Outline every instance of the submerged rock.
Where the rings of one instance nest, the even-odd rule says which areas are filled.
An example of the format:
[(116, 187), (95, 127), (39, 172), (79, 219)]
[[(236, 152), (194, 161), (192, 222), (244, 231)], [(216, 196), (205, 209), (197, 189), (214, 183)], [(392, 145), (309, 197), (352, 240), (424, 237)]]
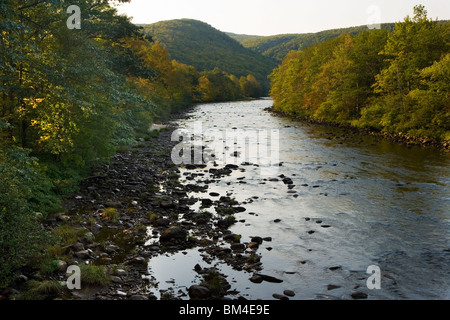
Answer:
[(211, 291), (206, 287), (198, 285), (193, 285), (188, 289), (189, 297), (192, 299), (205, 299), (211, 297)]

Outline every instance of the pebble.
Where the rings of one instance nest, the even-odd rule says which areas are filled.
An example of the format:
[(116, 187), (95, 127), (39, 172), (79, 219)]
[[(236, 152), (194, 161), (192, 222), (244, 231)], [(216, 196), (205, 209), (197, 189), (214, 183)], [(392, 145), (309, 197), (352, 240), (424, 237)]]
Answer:
[(124, 291), (117, 290), (116, 295), (121, 296), (127, 296), (127, 293), (123, 292)]
[(274, 293), (272, 296), (277, 299), (282, 300), (288, 300), (290, 299), (286, 296), (281, 294)]
[(149, 298), (147, 296), (143, 295), (133, 295), (128, 299), (133, 300), (149, 300)]
[(287, 296), (291, 297), (295, 296), (295, 292), (291, 290), (284, 290), (283, 293), (286, 297)]
[(332, 290), (340, 288), (342, 286), (330, 284), (327, 286), (327, 290)]
[(368, 297), (369, 296), (365, 293), (357, 291), (358, 292), (353, 292), (351, 295), (352, 298), (355, 299), (367, 299)]
[(342, 266), (333, 266), (328, 268), (330, 269), (328, 270), (334, 271), (342, 268), (340, 267)]

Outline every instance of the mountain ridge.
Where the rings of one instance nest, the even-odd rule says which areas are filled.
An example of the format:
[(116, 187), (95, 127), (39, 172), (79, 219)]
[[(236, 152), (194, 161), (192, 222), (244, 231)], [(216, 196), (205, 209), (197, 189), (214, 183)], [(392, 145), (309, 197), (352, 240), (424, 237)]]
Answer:
[(269, 86), (268, 76), (277, 65), (276, 61), (269, 57), (265, 57), (243, 46), (237, 40), (233, 39), (223, 32), (216, 29), (210, 25), (201, 21), (190, 19), (175, 19), (162, 21), (152, 24), (140, 25), (144, 30), (145, 34), (151, 37), (167, 48), (172, 58), (179, 62), (193, 66), (200, 71), (212, 70), (218, 68), (237, 77), (245, 76), (252, 74), (261, 84), (267, 93)]

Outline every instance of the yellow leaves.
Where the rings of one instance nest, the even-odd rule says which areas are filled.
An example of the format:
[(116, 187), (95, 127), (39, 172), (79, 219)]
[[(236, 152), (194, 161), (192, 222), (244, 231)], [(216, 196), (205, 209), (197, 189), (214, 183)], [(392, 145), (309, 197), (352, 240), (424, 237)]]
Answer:
[(50, 139), (50, 136), (46, 135), (48, 136), (40, 136), (39, 143), (45, 142), (45, 141)]
[(44, 98), (24, 98), (24, 102), (28, 105), (30, 106), (34, 109), (36, 109), (41, 102), (44, 101)]

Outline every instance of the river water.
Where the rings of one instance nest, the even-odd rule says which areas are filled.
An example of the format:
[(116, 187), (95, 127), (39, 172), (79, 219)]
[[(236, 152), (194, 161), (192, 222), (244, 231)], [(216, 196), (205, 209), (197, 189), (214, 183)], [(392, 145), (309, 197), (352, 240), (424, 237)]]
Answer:
[[(232, 232), (242, 235), (241, 243), (249, 241), (251, 236), (271, 237), (272, 241), (264, 241), (257, 251), (262, 257), (262, 273), (282, 279), (282, 283), (263, 282), (258, 285), (249, 281), (252, 274), (245, 271), (238, 272), (220, 261), (215, 261), (216, 267), (226, 274), (233, 289), (247, 299), (273, 299), (272, 295), (288, 289), (295, 292), (293, 299), (351, 299), (351, 293), (357, 291), (367, 293), (369, 299), (450, 299), (450, 247), (449, 243), (450, 217), (450, 198), (448, 186), (450, 179), (450, 155), (439, 150), (416, 147), (408, 147), (370, 136), (355, 135), (343, 129), (294, 121), (274, 116), (263, 110), (273, 104), (267, 99), (242, 102), (203, 104), (195, 107), (188, 118), (177, 121), (178, 126), (196, 134), (207, 147), (212, 139), (202, 134), (208, 130), (244, 132), (267, 132), (267, 139), (276, 138), (277, 154), (270, 154), (273, 171), (262, 170), (268, 163), (247, 153), (249, 146), (235, 141), (225, 141), (224, 155), (237, 150), (248, 162), (230, 175), (208, 185), (208, 191), (231, 196), (243, 204), (247, 211), (236, 214), (237, 223), (230, 228)], [(191, 267), (198, 263), (203, 267), (208, 266), (196, 248), (182, 253), (150, 259), (149, 271), (159, 283), (160, 291), (176, 285), (180, 292), (186, 292), (190, 284), (199, 284), (199, 277)], [(381, 274), (367, 273), (368, 266), (377, 266)], [(380, 283), (376, 288), (368, 289), (367, 279), (373, 284)], [(282, 182), (283, 177), (291, 178), (292, 184)], [(267, 140), (258, 140), (258, 144), (263, 145)], [(214, 165), (210, 162), (206, 170)], [(199, 173), (206, 169), (197, 169)]]

